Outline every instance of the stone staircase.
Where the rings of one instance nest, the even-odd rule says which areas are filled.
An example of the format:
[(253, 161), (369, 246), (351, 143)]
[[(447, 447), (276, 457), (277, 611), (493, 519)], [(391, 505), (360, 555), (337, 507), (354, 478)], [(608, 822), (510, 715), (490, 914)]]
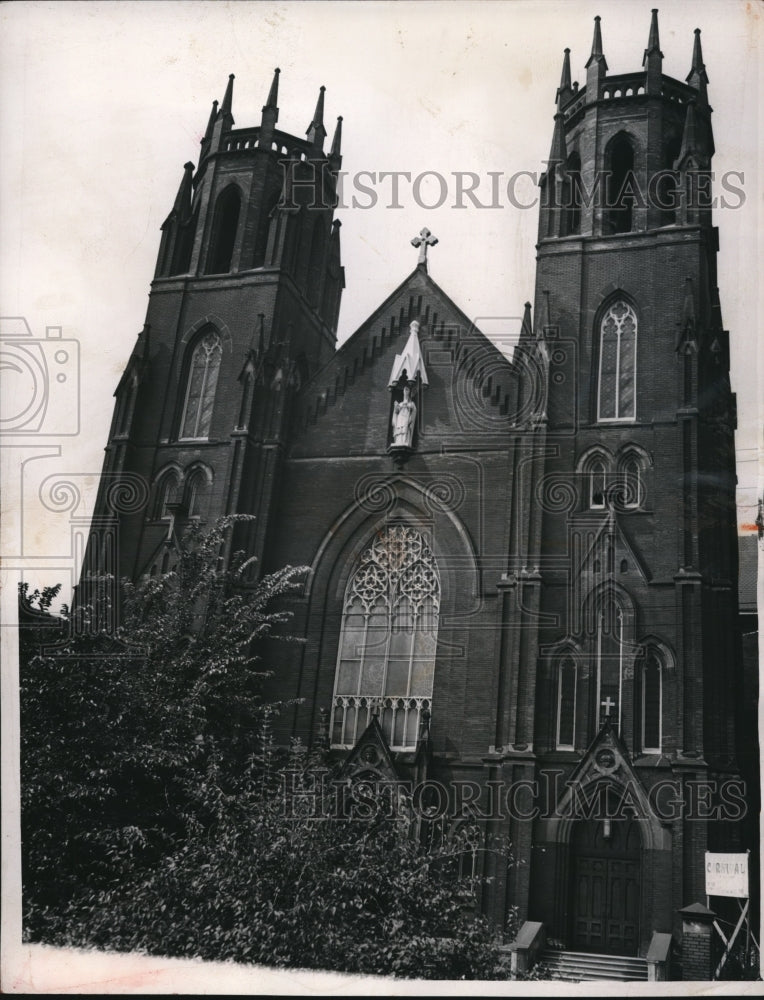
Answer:
[(646, 959), (637, 957), (555, 950), (546, 948), (538, 953), (537, 966), (543, 967), (545, 979), (574, 982), (583, 981), (647, 981), (648, 976)]

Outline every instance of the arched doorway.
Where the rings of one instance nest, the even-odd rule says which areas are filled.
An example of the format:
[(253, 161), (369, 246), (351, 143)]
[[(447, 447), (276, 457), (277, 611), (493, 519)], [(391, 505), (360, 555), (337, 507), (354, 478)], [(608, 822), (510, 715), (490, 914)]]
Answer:
[(571, 908), (570, 947), (574, 950), (628, 955), (637, 954), (639, 943), (639, 922), (641, 879), (641, 839), (638, 822), (625, 818), (579, 820), (574, 827), (571, 840)]

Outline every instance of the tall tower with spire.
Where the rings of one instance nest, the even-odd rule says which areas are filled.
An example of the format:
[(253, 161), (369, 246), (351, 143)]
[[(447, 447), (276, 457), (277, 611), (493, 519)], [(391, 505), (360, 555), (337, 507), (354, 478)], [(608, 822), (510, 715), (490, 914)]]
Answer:
[[(103, 484), (127, 473), (141, 477), (149, 493), (146, 507), (120, 517), (117, 565), (110, 568), (116, 577), (161, 573), (173, 564), (176, 534), (190, 518), (212, 519), (232, 512), (258, 515), (246, 538), (236, 539), (255, 555), (263, 557), (295, 390), (335, 354), (337, 322), (344, 279), (340, 256), (340, 222), (333, 217), (336, 181), (341, 162), (341, 117), (329, 153), (324, 153), (324, 86), (304, 139), (278, 130), (278, 95), (280, 70), (276, 68), (259, 125), (235, 129), (233, 111), (234, 75), (229, 76), (222, 103), (214, 102), (200, 146), (198, 167), (186, 162), (175, 202), (163, 225), (146, 321), (120, 385), (105, 459)], [(99, 514), (109, 513), (104, 485), (96, 506)], [(104, 562), (91, 550), (91, 566)]]
[[(735, 849), (739, 828), (717, 798), (704, 814), (693, 795), (698, 781), (716, 789), (736, 780), (735, 705), (739, 680), (734, 432), (735, 402), (729, 379), (729, 338), (722, 321), (717, 283), (718, 234), (711, 215), (711, 167), (714, 143), (699, 29), (695, 32), (690, 71), (684, 83), (663, 73), (657, 10), (653, 10), (640, 70), (609, 74), (600, 19), (596, 19), (584, 86), (571, 81), (570, 52), (565, 50), (549, 159), (541, 183), (534, 339), (548, 375), (545, 474), (537, 493), (542, 509), (540, 648), (530, 722), (523, 735), (541, 772), (558, 769), (581, 789), (605, 781), (609, 805), (629, 790), (638, 811), (650, 801), (661, 781), (670, 783), (683, 809), (647, 820), (538, 822), (527, 913), (573, 949), (645, 954), (652, 933), (676, 931), (679, 907), (705, 899), (703, 851)], [(597, 914), (598, 899), (622, 900)]]

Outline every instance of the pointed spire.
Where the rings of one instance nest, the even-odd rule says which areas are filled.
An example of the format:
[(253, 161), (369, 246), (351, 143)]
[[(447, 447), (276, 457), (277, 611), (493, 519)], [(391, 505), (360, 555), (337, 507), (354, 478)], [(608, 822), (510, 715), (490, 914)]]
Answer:
[(594, 18), (594, 31), (591, 54), (586, 64), (587, 74), (586, 89), (588, 102), (599, 100), (601, 96), (600, 90), (602, 81), (605, 77), (608, 69), (607, 63), (603, 51), (602, 38), (600, 24), (600, 16)]
[(233, 83), (235, 78), (234, 74), (230, 74), (223, 101), (220, 108), (219, 115), (224, 116), (230, 116), (233, 122), (232, 109)]
[(278, 90), (280, 70), (277, 66), (274, 71), (274, 75), (273, 79), (266, 103), (262, 110), (265, 111), (267, 107), (277, 109), (278, 105)]
[(521, 325), (520, 342), (525, 342), (532, 339), (533, 334), (532, 329), (531, 303), (527, 301), (524, 305), (524, 311)]
[(203, 137), (201, 141), (203, 143), (208, 143), (212, 136), (214, 125), (218, 112), (218, 100), (213, 100), (212, 105), (211, 112), (209, 117), (207, 126)]
[(570, 49), (566, 47), (564, 50), (564, 56), (562, 73), (561, 78), (560, 89), (571, 88)]
[(331, 155), (339, 158), (341, 151), (342, 127), (343, 117), (338, 115), (337, 122), (331, 146)]
[(570, 92), (572, 88), (571, 81), (570, 54), (570, 49), (565, 47), (560, 85), (557, 92), (557, 103)]
[(607, 70), (607, 64), (604, 55), (600, 23), (601, 19), (599, 15), (594, 17), (594, 29), (592, 49), (589, 59), (586, 64), (587, 70), (592, 62), (596, 62), (604, 64), (604, 69)]
[(336, 173), (340, 168), (342, 161), (341, 150), (342, 128), (343, 116), (338, 116), (329, 156), (329, 162), (330, 170)]
[(418, 335), (420, 327), (419, 322), (415, 320), (410, 323), (410, 334), (402, 353), (395, 356), (388, 387), (391, 388), (398, 383), (405, 372), (407, 383), (412, 384), (419, 377), (422, 385), (429, 385), (423, 359)]
[(697, 27), (694, 32), (694, 40), (691, 69), (685, 81), (700, 91), (703, 96), (705, 96), (706, 87), (709, 82), (703, 58), (701, 42), (701, 30)]
[(317, 103), (313, 118), (306, 133), (309, 140), (313, 145), (321, 149), (323, 148), (323, 141), (326, 136), (326, 131), (323, 123), (325, 86), (321, 86)]
[(262, 113), (260, 131), (260, 143), (267, 148), (270, 148), (273, 132), (279, 116), (279, 110), (277, 105), (278, 99), (278, 88), (280, 69), (276, 68), (266, 104), (262, 109)]
[(642, 65), (646, 71), (646, 81), (645, 85), (646, 93), (651, 96), (660, 96), (662, 89), (662, 64), (663, 54), (660, 49), (658, 19), (658, 10), (653, 8), (647, 47), (644, 52)]
[(194, 168), (194, 164), (190, 161), (184, 164), (184, 173), (175, 199), (173, 210), (181, 220), (187, 219), (191, 212), (192, 177)]
[(654, 52), (658, 52), (662, 56), (660, 49), (658, 19), (658, 9), (652, 9), (651, 16), (651, 22), (647, 48), (645, 51), (645, 58)]

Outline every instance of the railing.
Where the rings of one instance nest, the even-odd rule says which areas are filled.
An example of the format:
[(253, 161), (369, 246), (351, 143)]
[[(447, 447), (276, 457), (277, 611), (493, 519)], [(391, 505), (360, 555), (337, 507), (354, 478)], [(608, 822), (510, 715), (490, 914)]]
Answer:
[(645, 93), (645, 74), (624, 74), (607, 77), (602, 81), (600, 97), (605, 100), (640, 96)]
[(430, 711), (431, 698), (415, 696), (388, 696), (336, 695), (333, 704), (331, 726), (332, 748), (351, 749), (376, 715), (391, 750), (412, 750), (416, 748), (422, 711)]
[[(273, 151), (285, 156), (299, 155), (300, 159), (305, 160), (314, 151), (311, 144), (302, 139), (274, 129), (269, 147)], [(227, 134), (224, 140), (223, 151), (228, 152), (246, 151), (258, 148), (262, 148), (260, 134), (262, 129), (257, 126), (252, 128), (235, 130)]]

